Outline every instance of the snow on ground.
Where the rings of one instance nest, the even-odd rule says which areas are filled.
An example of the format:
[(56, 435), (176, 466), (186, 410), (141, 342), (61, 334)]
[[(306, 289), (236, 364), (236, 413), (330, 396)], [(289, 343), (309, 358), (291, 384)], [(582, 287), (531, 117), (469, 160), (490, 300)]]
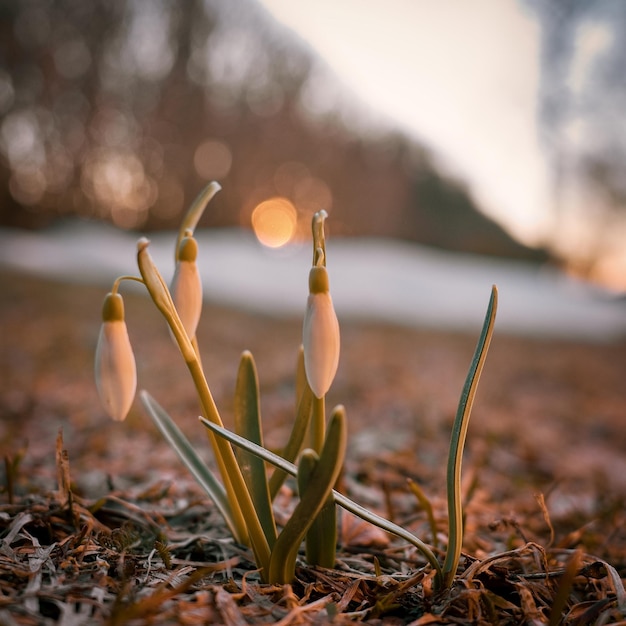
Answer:
[[(329, 240), (327, 251), (332, 296), (340, 319), (355, 318), (442, 329), (479, 331), (493, 283), (500, 289), (496, 330), (518, 335), (607, 341), (626, 337), (626, 303), (596, 288), (567, 277), (553, 269), (527, 264), (438, 251), (403, 242), (372, 239)], [(309, 243), (279, 250), (266, 249), (247, 231), (225, 230), (198, 230), (196, 234), (200, 247), (199, 261), (205, 297), (215, 302), (272, 315), (302, 315), (308, 292), (308, 275), (312, 254)], [(29, 232), (0, 228), (0, 265), (51, 278), (108, 286), (120, 274), (137, 274), (135, 256), (137, 236), (100, 223), (70, 221), (44, 232)], [(155, 233), (150, 236), (150, 252), (168, 281), (173, 273), (174, 233)]]

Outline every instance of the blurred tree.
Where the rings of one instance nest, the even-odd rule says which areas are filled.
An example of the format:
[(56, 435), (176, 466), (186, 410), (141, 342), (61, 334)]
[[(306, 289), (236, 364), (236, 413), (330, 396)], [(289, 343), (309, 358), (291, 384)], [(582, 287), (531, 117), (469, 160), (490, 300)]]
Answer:
[[(541, 82), (539, 103), (544, 143), (550, 156), (557, 224), (555, 231), (562, 238), (573, 238), (577, 248), (579, 268), (589, 272), (608, 246), (623, 247), (623, 238), (626, 234), (626, 178), (623, 174), (626, 157), (626, 73), (626, 3), (618, 0), (549, 0), (522, 0), (537, 13), (541, 29)], [(578, 229), (575, 224), (582, 216), (587, 226)], [(564, 248), (564, 241), (556, 241), (557, 247)]]
[(495, 223), (483, 216), (474, 213), (471, 195), (462, 182), (444, 177), (435, 171), (416, 179), (414, 185), (415, 210), (411, 214), (412, 229), (423, 233), (424, 241), (433, 240), (440, 241), (442, 246), (448, 249), (475, 254), (500, 256), (511, 258), (524, 258), (539, 261), (547, 261), (547, 253), (542, 250), (529, 251), (525, 246), (507, 237)]
[[(401, 237), (433, 245), (525, 256), (526, 250), (479, 213), (469, 193), (439, 173), (427, 151), (388, 125), (373, 122), (373, 115), (346, 92), (324, 64), (299, 39), (271, 19), (259, 3), (248, 1), (100, 0), (21, 0), (0, 5), (0, 140), (0, 224), (38, 228), (60, 216), (77, 215), (110, 221), (121, 227), (149, 229), (177, 226), (181, 212), (207, 180), (218, 179), (224, 188), (203, 218), (202, 226), (248, 225), (255, 205), (273, 196), (286, 196), (298, 210), (299, 229), (308, 234), (311, 213), (323, 208), (332, 212), (334, 233)], [(470, 237), (476, 241), (480, 229), (484, 229), (480, 246), (462, 242)], [(448, 224), (444, 229), (427, 224), (428, 220), (443, 220)], [(429, 180), (436, 193), (424, 193)]]

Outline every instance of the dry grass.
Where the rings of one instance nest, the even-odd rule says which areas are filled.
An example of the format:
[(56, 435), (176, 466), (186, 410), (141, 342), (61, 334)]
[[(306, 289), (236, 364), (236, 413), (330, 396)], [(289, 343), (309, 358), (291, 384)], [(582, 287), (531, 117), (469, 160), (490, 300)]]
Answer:
[(293, 586), (261, 585), (247, 550), (232, 543), (205, 503), (175, 500), (166, 485), (136, 495), (114, 492), (94, 502), (59, 491), (13, 498), (14, 502), (0, 506), (2, 532), (0, 621), (4, 624), (242, 624), (259, 623), (302, 624), (314, 623), (423, 624), (609, 624), (624, 618), (626, 596), (618, 572), (609, 564), (578, 549), (545, 548), (532, 541), (482, 559), (467, 556), (451, 590), (439, 593), (433, 592), (431, 575), (413, 552), (399, 545), (369, 546), (343, 545), (334, 571), (300, 566)]

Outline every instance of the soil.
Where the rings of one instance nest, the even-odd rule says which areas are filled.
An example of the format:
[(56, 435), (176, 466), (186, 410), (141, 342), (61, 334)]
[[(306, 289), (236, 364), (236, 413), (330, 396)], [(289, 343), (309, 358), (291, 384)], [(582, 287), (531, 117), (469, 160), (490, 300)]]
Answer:
[[(432, 574), (421, 556), (402, 542), (345, 517), (335, 569), (309, 568), (302, 557), (293, 586), (261, 585), (248, 549), (233, 543), (212, 504), (156, 430), (137, 400), (125, 422), (115, 424), (104, 415), (93, 382), (93, 361), (104, 289), (56, 283), (0, 271), (0, 440), (4, 462), (0, 486), (0, 624), (322, 623), (415, 624), (446, 623), (617, 623), (626, 619), (623, 583), (626, 572), (626, 341), (605, 344), (511, 337), (495, 332), (472, 415), (464, 458), (465, 538), (460, 568), (451, 591), (433, 591)], [(342, 320), (341, 364), (327, 402), (346, 406), (351, 441), (340, 488), (353, 499), (406, 527), (439, 550), (446, 541), (445, 471), (451, 425), (480, 329), (473, 335)], [(273, 318), (206, 305), (198, 334), (204, 368), (225, 424), (230, 427), (238, 358), (245, 348), (253, 352), (259, 373), (266, 446), (277, 449), (286, 441), (294, 411), (294, 373), (302, 320)], [(190, 377), (159, 315), (144, 295), (131, 291), (125, 294), (127, 322), (138, 365), (139, 388), (149, 389), (210, 463), (211, 458)], [(428, 516), (407, 485), (407, 477), (419, 484), (432, 506), (438, 534), (434, 539)], [(290, 491), (282, 491), (279, 513), (289, 510)]]

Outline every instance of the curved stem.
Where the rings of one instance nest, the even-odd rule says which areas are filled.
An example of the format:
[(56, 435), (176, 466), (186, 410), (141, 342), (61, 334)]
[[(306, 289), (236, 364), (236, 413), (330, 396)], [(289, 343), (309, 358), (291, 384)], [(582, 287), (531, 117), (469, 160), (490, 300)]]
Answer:
[[(189, 338), (177, 313), (168, 288), (160, 273), (149, 254), (147, 240), (140, 240), (138, 247), (138, 265), (146, 287), (153, 301), (165, 318), (169, 325), (191, 375), (198, 394), (204, 415), (210, 421), (220, 426), (223, 424), (206, 379), (197, 354)], [(235, 526), (239, 529), (238, 541), (245, 543), (249, 540), (254, 552), (257, 564), (263, 571), (262, 575), (267, 575), (270, 553), (269, 546), (257, 515), (251, 498), (232, 448), (226, 441), (211, 434), (210, 438), (218, 465), (231, 506)]]
[(193, 233), (206, 207), (215, 194), (221, 190), (221, 186), (214, 181), (207, 184), (201, 191), (195, 199), (188, 210), (181, 224), (178, 235), (175, 248), (175, 255), (177, 255), (181, 241), (188, 230)]
[(144, 284), (143, 279), (139, 277), (131, 275), (124, 275), (116, 278), (113, 284), (111, 289), (111, 293), (117, 293), (119, 289), (120, 285), (122, 281), (127, 280), (138, 282)]

